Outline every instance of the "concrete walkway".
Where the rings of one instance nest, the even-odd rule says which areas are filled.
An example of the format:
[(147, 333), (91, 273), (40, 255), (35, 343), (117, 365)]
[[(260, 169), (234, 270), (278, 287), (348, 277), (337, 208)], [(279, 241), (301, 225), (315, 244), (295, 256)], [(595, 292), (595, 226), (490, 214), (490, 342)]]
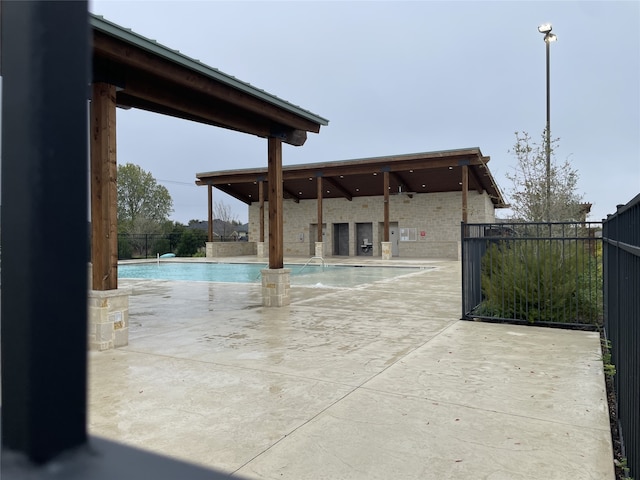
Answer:
[(437, 267), (354, 289), (292, 287), (291, 307), (261, 308), (260, 287), (251, 285), (155, 281), (120, 281), (134, 287), (130, 303), (130, 345), (119, 350), (90, 354), (89, 424), (91, 433), (203, 465), (247, 479), (509, 479), (613, 479), (612, 450), (599, 340), (597, 333), (460, 321), (460, 263), (403, 261), (393, 263), (415, 263)]

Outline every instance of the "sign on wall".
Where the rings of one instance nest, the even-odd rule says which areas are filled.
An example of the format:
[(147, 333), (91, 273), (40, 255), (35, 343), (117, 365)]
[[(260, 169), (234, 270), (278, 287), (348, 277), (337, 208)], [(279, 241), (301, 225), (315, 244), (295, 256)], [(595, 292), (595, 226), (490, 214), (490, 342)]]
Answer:
[(400, 241), (416, 241), (417, 239), (417, 229), (415, 228), (400, 228)]

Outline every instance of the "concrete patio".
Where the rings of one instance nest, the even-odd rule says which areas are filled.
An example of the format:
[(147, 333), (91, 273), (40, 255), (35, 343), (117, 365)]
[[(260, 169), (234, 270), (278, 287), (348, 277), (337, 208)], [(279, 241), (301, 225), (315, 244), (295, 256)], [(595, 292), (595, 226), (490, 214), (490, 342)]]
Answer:
[[(460, 262), (393, 259), (391, 263), (437, 267), (352, 289), (293, 287), (290, 307), (262, 308), (259, 285), (121, 280), (121, 286), (131, 286), (129, 346), (115, 350), (90, 353), (89, 433), (206, 466), (241, 478), (264, 479), (541, 479), (614, 479), (613, 456), (598, 333), (460, 321)], [(378, 259), (366, 259), (364, 263), (382, 264)]]

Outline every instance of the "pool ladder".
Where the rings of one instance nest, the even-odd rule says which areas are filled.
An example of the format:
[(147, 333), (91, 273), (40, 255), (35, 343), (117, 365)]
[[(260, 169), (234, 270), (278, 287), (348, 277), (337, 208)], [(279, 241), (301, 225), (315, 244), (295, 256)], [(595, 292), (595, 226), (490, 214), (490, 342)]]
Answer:
[(302, 272), (308, 265), (312, 260), (318, 260), (318, 258), (321, 262), (323, 270), (324, 270), (325, 266), (325, 263), (323, 257), (319, 256), (314, 256), (310, 258), (300, 270), (298, 273), (302, 273)]

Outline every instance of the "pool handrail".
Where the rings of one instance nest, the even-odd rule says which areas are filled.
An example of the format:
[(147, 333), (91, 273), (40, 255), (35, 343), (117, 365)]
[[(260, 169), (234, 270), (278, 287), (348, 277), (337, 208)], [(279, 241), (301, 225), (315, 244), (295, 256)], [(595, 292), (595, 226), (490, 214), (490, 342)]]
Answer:
[(312, 256), (299, 271), (298, 273), (302, 273), (302, 272), (307, 265), (313, 260), (315, 259), (315, 260), (319, 259), (321, 262), (323, 270), (324, 270), (325, 266), (325, 264), (324, 260), (322, 256)]

